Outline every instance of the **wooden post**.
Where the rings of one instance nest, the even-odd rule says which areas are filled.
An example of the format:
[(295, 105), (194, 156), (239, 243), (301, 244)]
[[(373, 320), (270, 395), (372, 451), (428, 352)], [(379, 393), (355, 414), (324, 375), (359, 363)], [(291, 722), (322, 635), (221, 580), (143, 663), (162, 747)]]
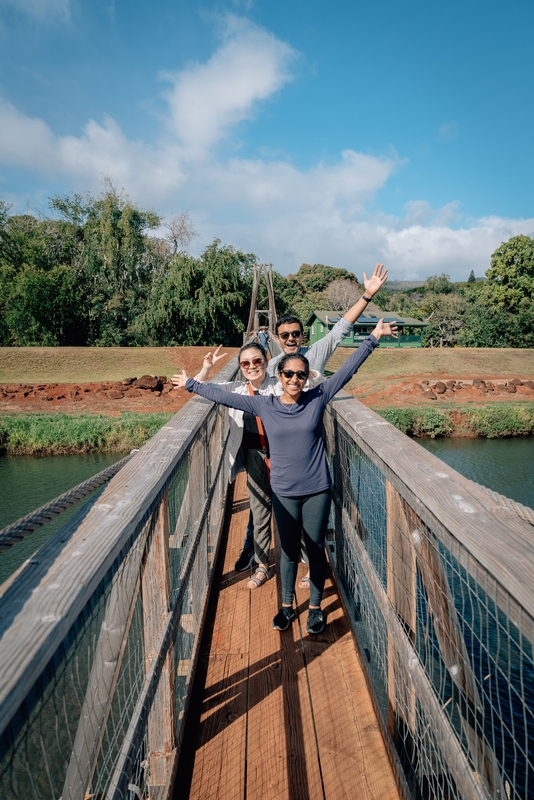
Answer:
[[(145, 664), (147, 673), (153, 660), (158, 654), (155, 650), (163, 622), (167, 618), (170, 590), (168, 507), (168, 496), (166, 491), (157, 511), (152, 537), (149, 543), (142, 579), (143, 617), (143, 631), (145, 654)], [(168, 651), (148, 718), (148, 741), (147, 748), (149, 793), (151, 800), (163, 800), (167, 795), (171, 778), (175, 753), (173, 650), (172, 645)]]
[(485, 741), (483, 727), (483, 708), (458, 618), (453, 598), (435, 538), (419, 522), (420, 527), (414, 529), (412, 536), (417, 554), (417, 563), (442, 656), (452, 680), (462, 693), (464, 700), (456, 704), (476, 772), (486, 786), (491, 797), (504, 800), (506, 793), (494, 753)]
[(140, 568), (151, 523), (151, 519), (146, 523), (135, 544), (125, 558), (114, 579), (94, 656), (73, 748), (62, 793), (63, 800), (83, 800), (89, 790), (100, 751), (108, 718), (121, 668), (140, 585)]
[[(401, 619), (408, 638), (413, 645), (415, 641), (417, 607), (416, 602), (416, 556), (411, 537), (411, 526), (400, 497), (391, 483), (386, 479), (387, 541), (387, 592), (393, 606)], [(395, 644), (395, 639), (388, 627), (388, 683), (389, 705), (389, 724), (392, 735), (401, 739), (403, 747), (407, 748), (411, 757), (416, 730), (416, 698), (414, 689), (406, 668)]]

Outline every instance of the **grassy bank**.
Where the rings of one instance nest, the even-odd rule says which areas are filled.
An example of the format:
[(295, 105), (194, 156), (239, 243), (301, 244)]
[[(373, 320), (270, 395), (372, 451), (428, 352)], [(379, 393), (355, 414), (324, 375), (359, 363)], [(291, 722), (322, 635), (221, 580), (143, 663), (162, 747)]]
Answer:
[(534, 435), (534, 402), (517, 403), (502, 403), (485, 406), (457, 406), (453, 409), (440, 409), (428, 406), (404, 408), (395, 407), (377, 408), (373, 410), (408, 435), (417, 436), (427, 436), (432, 438), (444, 436), (477, 436), (489, 438), (500, 438), (510, 436)]
[(36, 413), (7, 415), (0, 418), (0, 453), (12, 455), (50, 455), (92, 452), (125, 452), (141, 446), (159, 430), (173, 415), (166, 413), (154, 413), (146, 414), (125, 412), (119, 417), (110, 417), (102, 415), (75, 415)]

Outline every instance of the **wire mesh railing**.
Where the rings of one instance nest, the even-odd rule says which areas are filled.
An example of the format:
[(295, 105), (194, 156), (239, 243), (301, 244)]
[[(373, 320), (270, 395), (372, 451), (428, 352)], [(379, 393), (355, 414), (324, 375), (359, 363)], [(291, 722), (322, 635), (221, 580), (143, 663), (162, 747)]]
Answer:
[[(48, 800), (83, 800), (87, 797), (115, 798), (166, 798), (174, 776), (215, 556), (223, 520), (229, 471), (225, 449), (228, 437), (228, 414), (200, 398), (194, 398), (145, 445), (100, 492), (39, 550), (0, 591), (0, 797)], [(234, 362), (218, 374), (224, 381), (232, 378), (237, 366)]]
[(345, 393), (339, 394), (324, 420), (334, 486), (331, 556), (356, 638), (361, 650), (379, 719), (405, 789), (412, 798), (493, 798), (524, 800), (534, 796), (534, 573), (534, 529), (513, 512), (503, 515), (500, 500), (467, 480)]

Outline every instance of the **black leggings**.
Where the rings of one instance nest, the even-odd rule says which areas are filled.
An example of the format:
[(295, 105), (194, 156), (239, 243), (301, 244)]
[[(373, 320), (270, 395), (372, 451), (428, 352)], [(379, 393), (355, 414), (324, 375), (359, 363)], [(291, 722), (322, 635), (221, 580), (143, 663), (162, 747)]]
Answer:
[(301, 530), (309, 558), (310, 576), (310, 606), (320, 606), (326, 574), (326, 557), (324, 547), (325, 536), (329, 515), (331, 499), (330, 490), (316, 494), (299, 497), (289, 497), (273, 494), (272, 501), (281, 543), (281, 554), (280, 569), (282, 588), (282, 603), (289, 604), (293, 602), (298, 563), (300, 558)]

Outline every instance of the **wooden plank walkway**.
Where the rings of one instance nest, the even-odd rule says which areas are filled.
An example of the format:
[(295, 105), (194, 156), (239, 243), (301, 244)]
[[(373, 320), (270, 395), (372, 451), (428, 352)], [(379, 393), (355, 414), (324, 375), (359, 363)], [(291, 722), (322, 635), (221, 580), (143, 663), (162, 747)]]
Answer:
[[(278, 576), (252, 592), (245, 587), (249, 572), (237, 574), (232, 567), (242, 545), (249, 512), (244, 475), (238, 476), (219, 563), (202, 642), (194, 690), (173, 798), (197, 800), (340, 800), (396, 800), (400, 797), (366, 686), (364, 675), (333, 582), (328, 579), (323, 606), (328, 616), (324, 633), (312, 638), (305, 633), (309, 592), (298, 589), (298, 618), (287, 632), (274, 631), (270, 623), (279, 606)], [(279, 553), (272, 551), (273, 565)]]

